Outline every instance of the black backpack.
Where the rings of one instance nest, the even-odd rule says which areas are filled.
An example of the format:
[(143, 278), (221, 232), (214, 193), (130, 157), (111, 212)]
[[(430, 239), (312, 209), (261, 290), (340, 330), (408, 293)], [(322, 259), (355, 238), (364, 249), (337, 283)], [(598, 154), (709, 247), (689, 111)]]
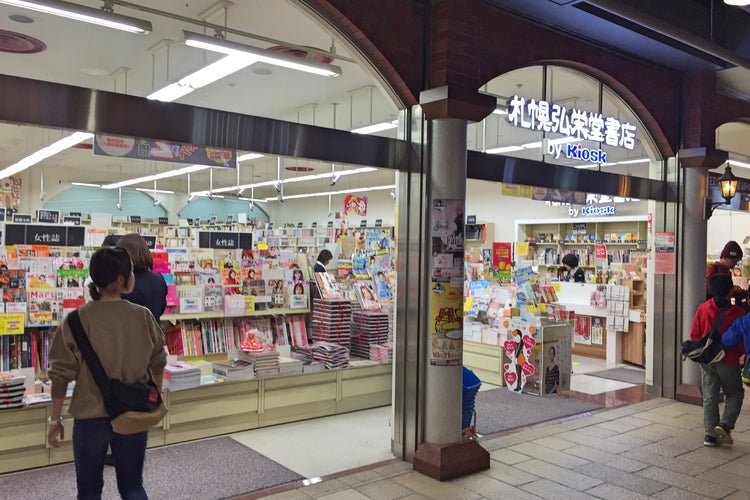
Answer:
[(725, 347), (721, 341), (721, 336), (718, 332), (719, 326), (728, 308), (729, 307), (722, 307), (717, 316), (710, 331), (699, 340), (686, 340), (681, 343), (681, 353), (683, 357), (683, 362), (686, 358), (699, 363), (711, 364), (720, 362), (726, 355)]

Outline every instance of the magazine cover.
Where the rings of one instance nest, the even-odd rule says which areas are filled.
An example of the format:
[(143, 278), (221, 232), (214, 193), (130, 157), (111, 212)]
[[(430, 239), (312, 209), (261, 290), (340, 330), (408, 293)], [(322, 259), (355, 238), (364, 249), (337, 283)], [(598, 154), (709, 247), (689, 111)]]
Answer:
[(281, 308), (286, 306), (286, 295), (287, 291), (284, 279), (268, 279), (266, 287), (266, 295), (271, 296), (271, 301), (269, 305), (272, 307)]
[(381, 303), (393, 303), (392, 274), (391, 273), (382, 268), (374, 268), (371, 271), (374, 286), (376, 294)]
[(356, 284), (355, 291), (358, 300), (361, 306), (365, 310), (380, 310), (381, 306), (373, 288), (372, 282), (368, 281), (361, 281)]
[(321, 273), (314, 273), (315, 279), (322, 297), (325, 299), (338, 299), (342, 298), (342, 295), (337, 284), (329, 273), (325, 272)]
[(224, 310), (223, 299), (223, 286), (215, 284), (207, 284), (203, 286), (203, 308), (204, 312), (220, 312)]

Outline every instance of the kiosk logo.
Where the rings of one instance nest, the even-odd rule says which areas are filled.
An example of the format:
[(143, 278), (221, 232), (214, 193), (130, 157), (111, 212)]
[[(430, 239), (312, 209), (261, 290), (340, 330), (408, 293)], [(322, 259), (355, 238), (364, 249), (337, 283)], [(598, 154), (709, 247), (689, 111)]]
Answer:
[(569, 159), (573, 159), (585, 161), (589, 161), (593, 163), (607, 163), (607, 153), (600, 149), (594, 149), (584, 148), (582, 144), (561, 144), (548, 141), (547, 146), (547, 153), (557, 159), (562, 155), (564, 150), (565, 156)]
[(580, 215), (585, 217), (590, 216), (615, 215), (615, 208), (612, 204), (607, 206), (585, 206), (579, 209), (574, 207), (568, 207), (569, 215), (572, 217), (576, 217)]

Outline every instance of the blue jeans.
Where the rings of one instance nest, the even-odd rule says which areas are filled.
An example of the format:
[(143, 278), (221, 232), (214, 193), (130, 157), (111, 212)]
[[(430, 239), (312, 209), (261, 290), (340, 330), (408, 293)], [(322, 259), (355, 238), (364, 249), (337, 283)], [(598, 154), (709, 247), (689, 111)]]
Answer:
[(124, 500), (139, 500), (148, 498), (143, 486), (142, 475), (147, 439), (147, 432), (130, 435), (117, 434), (112, 429), (108, 418), (95, 418), (91, 419), (75, 420), (72, 439), (78, 494), (78, 499), (100, 499), (102, 494), (104, 461), (109, 444), (114, 457), (118, 490)]

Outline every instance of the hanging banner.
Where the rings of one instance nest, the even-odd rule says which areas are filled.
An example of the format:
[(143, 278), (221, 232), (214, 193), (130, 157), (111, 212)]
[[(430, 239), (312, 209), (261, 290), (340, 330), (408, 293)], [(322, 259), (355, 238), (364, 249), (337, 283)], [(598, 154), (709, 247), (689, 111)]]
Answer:
[(457, 366), (462, 365), (463, 325), (464, 223), (463, 200), (435, 199), (433, 203), (431, 226), (432, 257), (431, 268), (430, 317), (430, 365)]
[(518, 184), (501, 183), (501, 194), (504, 196), (510, 196), (526, 198), (531, 198), (531, 188), (532, 187)]
[(655, 258), (655, 273), (660, 274), (675, 274), (675, 232), (656, 232), (654, 240)]
[(194, 165), (193, 164), (220, 167), (235, 168), (237, 164), (237, 156), (235, 150), (207, 147), (190, 144), (185, 144), (141, 138), (96, 134), (93, 151), (95, 155), (133, 158)]
[(353, 213), (362, 216), (367, 216), (367, 208), (368, 198), (363, 196), (362, 197), (351, 194), (347, 194), (344, 199), (344, 213), (346, 214)]

